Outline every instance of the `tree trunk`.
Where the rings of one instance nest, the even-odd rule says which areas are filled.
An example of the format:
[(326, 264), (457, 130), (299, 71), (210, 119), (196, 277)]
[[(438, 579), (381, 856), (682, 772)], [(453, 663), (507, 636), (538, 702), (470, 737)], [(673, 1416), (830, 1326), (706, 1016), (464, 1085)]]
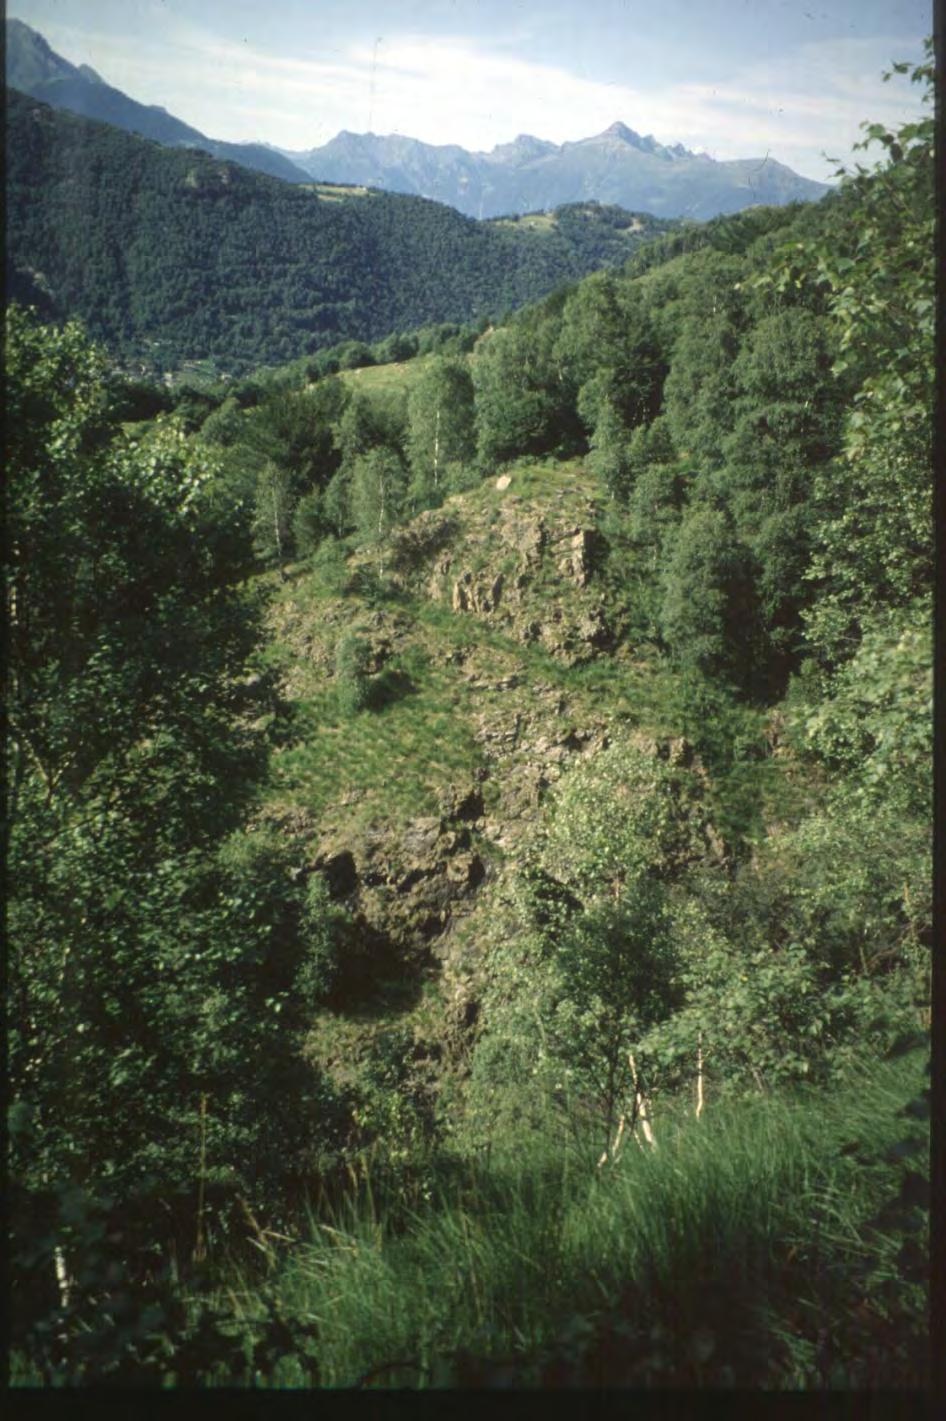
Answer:
[(435, 420), (434, 457), (433, 482), (436, 491), (439, 487), (440, 437), (441, 406), (438, 403)]
[(273, 509), (274, 529), (277, 553), (277, 561), (281, 580), (285, 580), (285, 575), (283, 563), (283, 549), (277, 489), (276, 471), (273, 467), (270, 480)]

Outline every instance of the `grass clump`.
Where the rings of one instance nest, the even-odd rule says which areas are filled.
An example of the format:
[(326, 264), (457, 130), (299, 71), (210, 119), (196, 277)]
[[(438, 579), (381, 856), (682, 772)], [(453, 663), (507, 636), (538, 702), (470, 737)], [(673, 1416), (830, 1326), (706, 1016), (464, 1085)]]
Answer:
[(370, 682), (369, 671), (371, 659), (370, 645), (362, 638), (353, 633), (345, 633), (338, 641), (335, 656), (335, 687), (338, 710), (342, 718), (354, 715), (368, 705), (370, 697)]
[(656, 1149), (632, 1142), (610, 1170), (595, 1170), (594, 1153), (549, 1128), (514, 1142), (497, 1142), (491, 1154), (433, 1165), (419, 1205), (397, 1211), (364, 1190), (327, 1219), (311, 1219), (306, 1237), (287, 1254), (271, 1283), (280, 1308), (318, 1323), (321, 1378), (326, 1385), (567, 1385), (824, 1387), (922, 1385), (925, 1362), (924, 1289), (903, 1265), (904, 1231), (924, 1226), (922, 1208), (896, 1214), (912, 1174), (902, 1161), (923, 1157), (923, 1130), (904, 1123), (903, 1107), (920, 1080), (916, 1053), (853, 1081), (829, 1101), (807, 1094), (719, 1103), (698, 1122), (678, 1105), (655, 1117)]

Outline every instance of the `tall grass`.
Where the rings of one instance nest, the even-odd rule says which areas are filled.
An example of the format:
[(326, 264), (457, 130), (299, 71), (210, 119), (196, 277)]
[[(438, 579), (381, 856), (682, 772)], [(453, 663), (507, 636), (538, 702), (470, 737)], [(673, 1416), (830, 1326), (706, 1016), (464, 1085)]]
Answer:
[[(631, 1141), (611, 1172), (596, 1171), (593, 1154), (547, 1132), (497, 1147), (489, 1161), (469, 1159), (431, 1180), (423, 1207), (394, 1211), (366, 1190), (326, 1219), (310, 1218), (305, 1238), (288, 1252), (273, 1280), (282, 1307), (319, 1324), (322, 1381), (329, 1386), (455, 1384), (471, 1357), (482, 1361), (478, 1377), (494, 1375), (498, 1366), (539, 1385), (569, 1357), (572, 1378), (583, 1384), (810, 1386), (837, 1384), (917, 1385), (923, 1331), (922, 1288), (892, 1287), (879, 1305), (870, 1291), (879, 1278), (896, 1285), (896, 1240), (868, 1222), (897, 1184), (896, 1168), (883, 1155), (906, 1129), (895, 1113), (918, 1083), (916, 1058), (887, 1066), (832, 1099), (811, 1095), (715, 1105), (698, 1122), (674, 1110), (656, 1118), (657, 1149), (644, 1151)], [(844, 1339), (832, 1353), (829, 1337)]]

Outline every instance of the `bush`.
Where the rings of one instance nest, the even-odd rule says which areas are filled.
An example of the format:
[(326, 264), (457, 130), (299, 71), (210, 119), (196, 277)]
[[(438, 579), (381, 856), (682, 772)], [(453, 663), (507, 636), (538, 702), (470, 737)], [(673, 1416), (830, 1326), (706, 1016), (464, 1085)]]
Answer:
[(318, 547), (327, 529), (322, 507), (322, 496), (320, 490), (313, 490), (300, 498), (291, 521), (292, 535), (297, 555), (303, 558), (312, 555)]
[(349, 580), (349, 572), (343, 544), (334, 535), (330, 534), (322, 539), (310, 559), (310, 568), (317, 581), (330, 593), (337, 596), (343, 595), (347, 588)]
[(369, 704), (371, 683), (369, 674), (370, 658), (370, 647), (363, 638), (354, 633), (344, 633), (337, 644), (335, 656), (335, 679), (337, 707), (343, 717), (351, 716), (366, 708)]

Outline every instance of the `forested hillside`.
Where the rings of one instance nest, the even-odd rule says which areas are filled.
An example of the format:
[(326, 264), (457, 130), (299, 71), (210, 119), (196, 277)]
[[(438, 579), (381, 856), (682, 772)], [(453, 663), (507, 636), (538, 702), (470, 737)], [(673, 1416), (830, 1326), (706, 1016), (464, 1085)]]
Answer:
[[(758, 209), (650, 242), (622, 270), (591, 273), (488, 329), (416, 332), (390, 351), (199, 391), (133, 388), (75, 323), (57, 327), (14, 305), (8, 314), (10, 1116), (14, 1381), (353, 1387), (922, 1388), (928, 1383), (932, 675), (933, 119), (865, 135), (870, 160), (817, 207)], [(931, 63), (909, 76), (931, 93)]]
[(438, 203), (372, 191), (298, 187), (194, 151), (166, 149), (121, 130), (51, 109), (10, 89), (7, 98), (7, 282), (12, 295), (44, 305), (62, 317), (77, 316), (122, 360), (166, 371), (190, 360), (211, 359), (227, 374), (299, 357), (344, 339), (371, 340), (431, 323), (498, 317), (566, 280), (626, 259), (642, 241), (672, 224), (591, 205), (547, 219), (538, 230), (527, 224), (479, 224)]

